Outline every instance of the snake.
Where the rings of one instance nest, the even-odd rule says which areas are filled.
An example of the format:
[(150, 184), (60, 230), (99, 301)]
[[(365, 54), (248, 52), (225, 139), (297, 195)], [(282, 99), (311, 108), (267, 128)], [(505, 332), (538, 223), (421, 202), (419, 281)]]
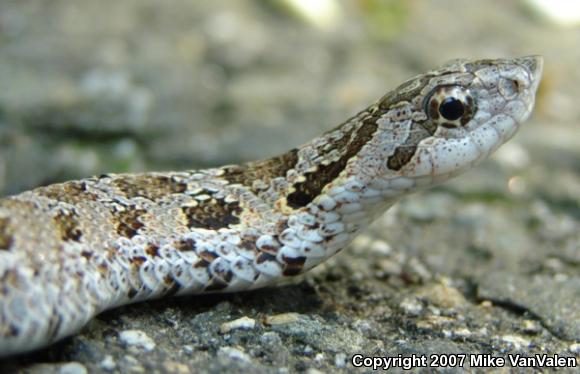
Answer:
[(458, 59), (411, 78), (335, 128), (288, 152), (263, 160), (200, 170), (109, 174), (45, 186), (0, 199), (0, 357), (36, 350), (76, 333), (97, 314), (122, 305), (169, 296), (250, 290), (268, 286), (305, 272), (342, 250), (365, 228), (402, 197), (452, 178), (482, 161), (513, 136), (532, 111), (544, 64), (540, 55), (511, 58), (481, 59)]

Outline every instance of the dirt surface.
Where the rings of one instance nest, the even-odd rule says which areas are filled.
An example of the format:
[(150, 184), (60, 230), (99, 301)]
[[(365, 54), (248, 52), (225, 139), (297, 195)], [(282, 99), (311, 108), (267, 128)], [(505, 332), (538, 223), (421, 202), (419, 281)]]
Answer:
[(128, 306), (99, 315), (79, 334), (42, 351), (0, 361), (0, 371), (72, 373), (97, 372), (234, 372), (279, 373), (360, 372), (350, 362), (354, 354), (386, 357), (439, 354), (489, 354), (495, 356), (546, 354), (580, 359), (580, 121), (579, 29), (552, 25), (523, 2), (487, 1), (363, 1), (339, 2), (334, 21), (321, 25), (274, 1), (112, 1), (7, 1), (0, 2), (0, 191), (6, 195), (44, 184), (108, 172), (193, 168), (240, 162), (278, 153), (336, 125), (408, 77), (456, 57), (485, 57), (542, 54), (545, 58), (545, 72), (534, 116), (514, 139), (485, 164), (443, 186), (407, 198), (384, 215), (342, 253), (290, 285), (247, 293), (171, 299)]

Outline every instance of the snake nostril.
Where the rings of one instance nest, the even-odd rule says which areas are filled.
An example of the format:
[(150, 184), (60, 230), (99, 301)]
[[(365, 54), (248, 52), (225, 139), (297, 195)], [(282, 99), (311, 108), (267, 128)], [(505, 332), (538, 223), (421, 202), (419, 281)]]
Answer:
[(513, 99), (521, 92), (523, 86), (518, 80), (510, 79), (501, 79), (498, 86), (498, 90), (503, 97), (508, 100)]

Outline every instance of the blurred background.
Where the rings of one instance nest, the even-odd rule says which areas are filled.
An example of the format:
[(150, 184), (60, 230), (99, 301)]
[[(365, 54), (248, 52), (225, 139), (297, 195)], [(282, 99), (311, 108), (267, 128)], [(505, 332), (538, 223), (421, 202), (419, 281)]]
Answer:
[[(503, 155), (512, 166), (529, 168), (543, 155), (551, 162), (560, 162), (563, 157), (580, 169), (578, 130), (580, 114), (580, 47), (579, 11), (575, 1), (457, 1), (352, 0), (176, 1), (47, 1), (1, 0), (0, 5), (0, 194), (7, 195), (44, 184), (108, 172), (114, 172), (205, 167), (266, 157), (302, 143), (321, 132), (330, 129), (409, 77), (457, 57), (492, 57), (537, 54), (545, 55), (545, 73), (534, 118)], [(530, 149), (537, 149), (542, 155), (530, 155)]]

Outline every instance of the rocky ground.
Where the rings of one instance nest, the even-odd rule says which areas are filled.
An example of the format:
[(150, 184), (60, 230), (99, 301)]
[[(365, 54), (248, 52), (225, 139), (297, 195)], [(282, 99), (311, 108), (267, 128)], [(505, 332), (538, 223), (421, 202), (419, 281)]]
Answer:
[(101, 0), (89, 2), (8, 0), (0, 3), (0, 189), (5, 195), (43, 184), (105, 172), (205, 167), (268, 156), (303, 142), (359, 110), (405, 78), (455, 57), (543, 54), (547, 65), (535, 115), (514, 139), (481, 167), (443, 186), (408, 198), (389, 211), (341, 254), (290, 285), (248, 293), (181, 298), (133, 305), (104, 313), (89, 323), (82, 333), (47, 349), (0, 362), (0, 371), (80, 373), (88, 372), (262, 372), (266, 373), (360, 371), (349, 362), (354, 354), (377, 356), (486, 353), (495, 356), (543, 353), (580, 358), (580, 142), (580, 107), (579, 30), (551, 24), (523, 2), (483, 1), (468, 5), (461, 1), (414, 2), (361, 0), (341, 3), (321, 21), (291, 8), (289, 1), (178, 1), (174, 2)]

